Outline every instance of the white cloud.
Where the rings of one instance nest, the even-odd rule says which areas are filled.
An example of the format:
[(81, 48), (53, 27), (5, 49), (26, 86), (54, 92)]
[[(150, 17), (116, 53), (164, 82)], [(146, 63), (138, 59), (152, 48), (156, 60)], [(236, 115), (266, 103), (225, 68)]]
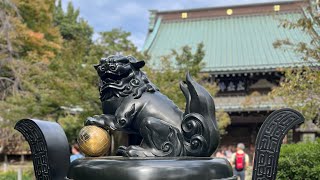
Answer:
[[(272, 0), (180, 0), (176, 1), (168, 0), (152, 0), (154, 1), (146, 0), (133, 1), (131, 0), (95, 0), (91, 1), (85, 0), (62, 0), (63, 6), (65, 9), (69, 1), (72, 1), (75, 7), (80, 9), (80, 16), (87, 20), (90, 25), (93, 26), (95, 31), (98, 32), (111, 30), (113, 28), (122, 28), (123, 30), (131, 32), (130, 38), (136, 45), (140, 50), (143, 44), (147, 33), (149, 10), (154, 9), (162, 11), (166, 10), (185, 9), (205, 7), (210, 7), (226, 5), (239, 4), (243, 4), (264, 2), (268, 1), (269, 2)], [(97, 38), (97, 32), (93, 38)]]

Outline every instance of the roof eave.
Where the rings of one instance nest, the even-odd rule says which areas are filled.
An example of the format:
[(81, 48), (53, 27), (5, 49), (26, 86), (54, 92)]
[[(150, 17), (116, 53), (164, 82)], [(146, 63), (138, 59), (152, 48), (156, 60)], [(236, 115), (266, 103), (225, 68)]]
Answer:
[(223, 6), (207, 7), (201, 8), (185, 9), (171, 10), (161, 11), (157, 11), (158, 14), (172, 13), (181, 12), (187, 12), (198, 11), (202, 11), (216, 9), (234, 8), (245, 7), (251, 7), (265, 5), (279, 4), (280, 5), (287, 4), (298, 3), (302, 3), (305, 1), (303, 0), (287, 0), (285, 1), (275, 1), (271, 2), (255, 3), (242, 4), (234, 5)]

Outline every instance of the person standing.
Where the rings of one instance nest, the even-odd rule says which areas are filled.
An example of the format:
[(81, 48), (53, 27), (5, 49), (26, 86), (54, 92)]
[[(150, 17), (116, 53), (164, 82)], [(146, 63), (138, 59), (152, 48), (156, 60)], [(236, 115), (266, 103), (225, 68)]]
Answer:
[(226, 158), (222, 149), (218, 149), (217, 154), (216, 152), (215, 156), (212, 157)]
[(227, 158), (230, 163), (231, 161), (231, 157), (233, 153), (232, 150), (232, 146), (230, 145), (225, 152), (226, 158)]
[(235, 176), (240, 177), (240, 180), (245, 180), (245, 170), (249, 165), (249, 156), (244, 152), (245, 146), (243, 143), (238, 143), (237, 145), (236, 152), (232, 154), (231, 159), (231, 165), (233, 166), (234, 174)]
[(71, 149), (71, 153), (72, 153), (70, 157), (70, 162), (71, 162), (77, 159), (85, 157), (80, 153), (80, 150), (78, 144), (73, 144), (75, 145), (72, 145)]

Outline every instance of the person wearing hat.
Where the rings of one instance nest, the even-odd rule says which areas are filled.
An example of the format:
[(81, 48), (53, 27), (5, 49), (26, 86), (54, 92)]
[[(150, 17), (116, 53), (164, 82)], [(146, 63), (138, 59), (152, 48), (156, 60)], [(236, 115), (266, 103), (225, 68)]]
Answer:
[(234, 175), (238, 177), (240, 177), (241, 180), (245, 180), (245, 170), (249, 165), (249, 156), (244, 152), (245, 146), (243, 143), (238, 143), (237, 145), (236, 152), (232, 154), (231, 159), (231, 164), (233, 167), (234, 171)]

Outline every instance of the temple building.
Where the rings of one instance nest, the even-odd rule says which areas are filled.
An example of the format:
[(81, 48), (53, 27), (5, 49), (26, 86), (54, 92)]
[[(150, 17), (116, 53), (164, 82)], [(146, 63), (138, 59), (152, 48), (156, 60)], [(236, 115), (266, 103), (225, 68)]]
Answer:
[[(271, 112), (285, 106), (280, 97), (271, 99), (268, 95), (272, 88), (278, 86), (283, 74), (280, 70), (289, 67), (302, 67), (304, 63), (297, 53), (274, 48), (273, 44), (276, 40), (283, 39), (289, 39), (296, 42), (310, 42), (311, 36), (298, 29), (288, 29), (280, 26), (282, 20), (295, 21), (306, 15), (303, 1), (284, 1), (278, 2), (220, 7), (163, 11), (151, 10), (148, 34), (144, 45), (143, 50), (148, 52), (151, 56), (152, 61), (160, 63), (160, 57), (171, 53), (171, 49), (178, 49), (187, 44), (195, 50), (197, 46), (201, 42), (204, 44), (205, 56), (203, 60), (206, 63), (203, 72), (210, 73), (212, 81), (216, 82), (220, 89), (215, 98), (216, 109), (221, 109), (228, 113), (231, 118), (231, 125), (226, 129), (228, 133), (222, 137), (221, 145), (234, 145), (239, 142), (244, 142), (247, 148), (255, 144), (256, 135), (262, 123)], [(300, 138), (300, 132), (293, 130), (289, 139), (297, 142)]]
[[(1, 127), (0, 130), (0, 161), (4, 164), (0, 164), (1, 168), (0, 171), (6, 171), (10, 168), (8, 168), (8, 163), (11, 162), (23, 162), (26, 158), (26, 160), (30, 160), (31, 158), (31, 152), (29, 147), (23, 136), (19, 133), (15, 131), (14, 132), (12, 128)], [(0, 120), (1, 122), (1, 118), (0, 116)]]

